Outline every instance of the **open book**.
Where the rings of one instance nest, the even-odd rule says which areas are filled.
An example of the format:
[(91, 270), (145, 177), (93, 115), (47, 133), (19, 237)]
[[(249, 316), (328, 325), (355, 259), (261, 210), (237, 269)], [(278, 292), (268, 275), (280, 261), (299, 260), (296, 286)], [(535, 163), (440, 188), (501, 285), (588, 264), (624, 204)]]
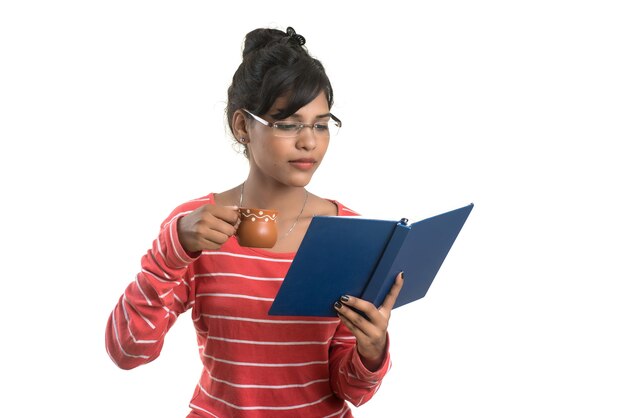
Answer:
[(351, 295), (370, 301), (377, 307), (381, 305), (399, 272), (404, 271), (404, 285), (393, 308), (398, 307), (419, 299), (425, 295), (471, 211), (473, 204), (410, 224), (405, 218), (401, 222), (353, 217), (314, 217), (286, 276), (269, 311), (269, 315), (302, 316), (336, 316), (333, 304), (343, 295)]

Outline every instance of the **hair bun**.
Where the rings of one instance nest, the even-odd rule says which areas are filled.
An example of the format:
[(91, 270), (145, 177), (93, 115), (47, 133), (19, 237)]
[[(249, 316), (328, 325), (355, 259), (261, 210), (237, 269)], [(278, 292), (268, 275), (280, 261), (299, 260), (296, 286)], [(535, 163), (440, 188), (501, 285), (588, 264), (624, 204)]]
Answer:
[(249, 32), (246, 36), (242, 55), (245, 56), (254, 51), (269, 47), (278, 44), (291, 44), (301, 47), (305, 44), (306, 40), (302, 35), (297, 34), (292, 27), (288, 27), (285, 33), (282, 30), (261, 28)]

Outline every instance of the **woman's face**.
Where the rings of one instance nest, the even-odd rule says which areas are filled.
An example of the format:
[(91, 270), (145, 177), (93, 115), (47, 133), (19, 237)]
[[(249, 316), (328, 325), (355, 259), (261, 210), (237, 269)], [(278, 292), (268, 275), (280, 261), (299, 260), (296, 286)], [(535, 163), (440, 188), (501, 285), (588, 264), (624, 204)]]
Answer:
[[(249, 136), (248, 151), (251, 169), (251, 175), (260, 176), (264, 179), (284, 185), (298, 187), (306, 186), (321, 163), (329, 144), (329, 137), (314, 132), (310, 127), (305, 127), (293, 138), (275, 137), (274, 129), (253, 120), (249, 120)], [(323, 121), (328, 121), (330, 112), (326, 97), (322, 91), (316, 98), (285, 120), (310, 124)], [(278, 113), (287, 102), (287, 98), (278, 98), (266, 115), (257, 115), (271, 123), (276, 122), (270, 115)]]

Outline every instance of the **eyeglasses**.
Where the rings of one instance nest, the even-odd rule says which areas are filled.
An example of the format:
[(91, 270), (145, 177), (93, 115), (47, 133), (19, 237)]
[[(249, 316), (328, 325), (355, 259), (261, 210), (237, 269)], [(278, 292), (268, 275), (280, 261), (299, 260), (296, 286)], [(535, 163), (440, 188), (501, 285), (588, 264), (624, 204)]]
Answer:
[(315, 134), (326, 138), (336, 136), (338, 133), (342, 123), (337, 117), (329, 113), (330, 120), (322, 122), (318, 122), (310, 124), (292, 121), (280, 121), (272, 123), (267, 121), (256, 115), (246, 109), (241, 109), (257, 121), (262, 124), (273, 129), (273, 132), (276, 137), (287, 138), (294, 138), (301, 132), (303, 128), (308, 127), (312, 129)]

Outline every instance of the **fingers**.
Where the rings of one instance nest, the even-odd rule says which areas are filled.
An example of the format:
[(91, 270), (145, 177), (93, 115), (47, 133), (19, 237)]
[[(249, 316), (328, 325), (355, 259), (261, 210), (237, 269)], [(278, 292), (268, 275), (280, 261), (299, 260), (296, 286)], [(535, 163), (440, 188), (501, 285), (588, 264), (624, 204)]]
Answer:
[(219, 206), (211, 205), (210, 210), (212, 215), (217, 218), (226, 222), (233, 226), (236, 225), (239, 220), (239, 214), (237, 206)]
[[(356, 324), (345, 316), (338, 309), (338, 316), (341, 321), (350, 331), (357, 339), (357, 341), (363, 340), (369, 336), (363, 332)], [(344, 307), (344, 309), (351, 309)]]
[[(346, 325), (350, 330), (357, 329), (369, 337), (374, 337), (378, 335), (377, 328), (386, 328), (386, 321), (372, 304), (363, 300), (353, 297), (343, 296), (340, 302), (335, 303), (335, 308), (341, 317), (350, 323), (351, 326)], [(365, 317), (353, 309), (361, 311), (367, 317)]]
[[(209, 229), (201, 234), (200, 235), (200, 240), (203, 244), (203, 249), (208, 249), (212, 250), (220, 248), (233, 234), (226, 233), (213, 229)], [(227, 223), (228, 227), (234, 231), (234, 228)]]
[(229, 237), (233, 235), (236, 231), (235, 226), (239, 219), (239, 214), (235, 207), (230, 207), (211, 205), (204, 205), (200, 210), (198, 222), (198, 232), (202, 234), (205, 238), (209, 239), (213, 236), (212, 231), (226, 235)]
[[(335, 305), (335, 309), (348, 320), (352, 322), (359, 329), (369, 335), (373, 331), (367, 323), (378, 329), (386, 329), (390, 316), (391, 312), (404, 283), (402, 271), (396, 277), (395, 281), (380, 308), (376, 308), (372, 303), (355, 297), (343, 296), (340, 301)], [(364, 317), (350, 308), (353, 308), (365, 314), (367, 318)]]
[(214, 250), (222, 246), (229, 238), (235, 234), (239, 218), (238, 210), (234, 207), (228, 207), (212, 205), (208, 204), (200, 207), (179, 219), (178, 226), (179, 239), (184, 249), (189, 253), (194, 253), (206, 249)]
[(198, 231), (205, 242), (208, 242), (211, 248), (216, 244), (218, 248), (228, 240), (232, 236), (236, 233), (236, 225), (239, 219), (238, 211), (230, 207), (212, 206), (208, 214), (204, 212)]
[(380, 308), (389, 314), (393, 308), (404, 283), (404, 274), (405, 273), (401, 272), (397, 275), (394, 283)]

